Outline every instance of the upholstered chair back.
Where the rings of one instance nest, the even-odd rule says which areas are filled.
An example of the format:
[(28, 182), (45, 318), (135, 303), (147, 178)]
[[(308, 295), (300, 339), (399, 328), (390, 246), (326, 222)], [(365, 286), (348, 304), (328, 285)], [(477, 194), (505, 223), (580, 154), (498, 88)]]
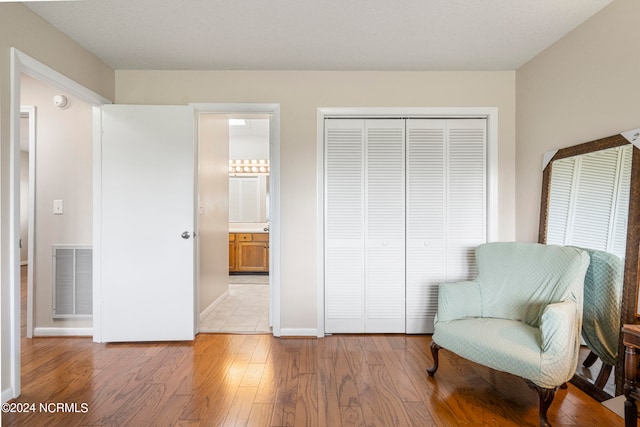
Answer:
[(536, 244), (524, 244), (513, 242), (483, 244), (475, 250), (479, 274), (477, 280), (479, 284), (482, 302), (482, 317), (502, 318), (522, 321), (533, 327), (539, 327), (543, 311), (548, 304), (567, 300), (575, 301), (581, 311), (583, 302), (584, 267), (589, 261), (588, 255), (576, 248), (560, 246)]

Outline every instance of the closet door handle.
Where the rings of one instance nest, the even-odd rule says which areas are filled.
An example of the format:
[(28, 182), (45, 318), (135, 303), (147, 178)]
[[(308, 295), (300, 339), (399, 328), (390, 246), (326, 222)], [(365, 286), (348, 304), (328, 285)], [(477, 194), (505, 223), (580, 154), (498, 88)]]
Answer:
[(184, 231), (181, 235), (182, 238), (185, 239), (189, 239), (190, 237), (190, 233), (188, 231)]

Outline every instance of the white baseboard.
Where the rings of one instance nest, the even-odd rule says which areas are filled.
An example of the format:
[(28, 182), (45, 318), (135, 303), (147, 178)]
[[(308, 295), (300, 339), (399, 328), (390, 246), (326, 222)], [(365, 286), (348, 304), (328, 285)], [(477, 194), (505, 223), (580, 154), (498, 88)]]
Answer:
[(223, 299), (229, 295), (229, 289), (228, 289), (214, 301), (206, 308), (200, 313), (199, 318), (200, 322), (202, 322), (204, 318), (206, 318), (209, 314), (215, 310), (217, 306), (221, 303)]
[(280, 337), (318, 337), (318, 330), (315, 328), (280, 328)]
[(5, 403), (12, 399), (16, 397), (13, 387), (9, 387), (9, 388), (2, 390), (2, 394), (1, 399), (2, 399), (2, 403)]
[(71, 328), (49, 327), (35, 327), (33, 333), (34, 337), (40, 336), (40, 337), (63, 336), (93, 336), (93, 328)]

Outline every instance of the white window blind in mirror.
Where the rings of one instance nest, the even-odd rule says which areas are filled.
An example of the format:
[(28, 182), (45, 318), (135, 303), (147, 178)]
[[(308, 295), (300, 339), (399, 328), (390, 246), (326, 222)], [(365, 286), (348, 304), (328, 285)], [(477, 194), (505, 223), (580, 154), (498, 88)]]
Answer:
[(610, 252), (624, 259), (627, 227), (632, 146), (626, 145), (554, 161), (551, 169), (547, 242), (549, 244), (571, 245)]

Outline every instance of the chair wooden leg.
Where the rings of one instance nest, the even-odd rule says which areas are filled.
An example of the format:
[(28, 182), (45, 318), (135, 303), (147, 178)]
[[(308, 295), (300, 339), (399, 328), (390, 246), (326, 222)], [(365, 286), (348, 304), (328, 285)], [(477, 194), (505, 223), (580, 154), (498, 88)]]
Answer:
[(637, 427), (637, 416), (638, 418), (637, 410), (637, 406), (635, 401), (633, 398), (627, 397), (624, 403), (624, 413), (625, 427)]
[(590, 367), (597, 361), (598, 357), (593, 351), (590, 351), (590, 352), (583, 362), (583, 366), (588, 368)]
[(525, 380), (530, 388), (534, 389), (538, 392), (539, 398), (539, 423), (540, 427), (552, 427), (547, 418), (547, 412), (554, 399), (557, 388), (548, 389), (550, 388), (543, 388), (535, 384), (529, 380)]
[(613, 367), (614, 366), (603, 363), (601, 367), (600, 371), (594, 383), (596, 387), (600, 389), (604, 389), (609, 378)]
[(432, 367), (427, 369), (427, 374), (428, 372), (429, 376), (434, 376), (434, 375), (438, 368), (438, 352), (441, 347), (437, 345), (434, 341), (432, 341), (430, 347), (432, 355), (434, 361), (434, 365)]

